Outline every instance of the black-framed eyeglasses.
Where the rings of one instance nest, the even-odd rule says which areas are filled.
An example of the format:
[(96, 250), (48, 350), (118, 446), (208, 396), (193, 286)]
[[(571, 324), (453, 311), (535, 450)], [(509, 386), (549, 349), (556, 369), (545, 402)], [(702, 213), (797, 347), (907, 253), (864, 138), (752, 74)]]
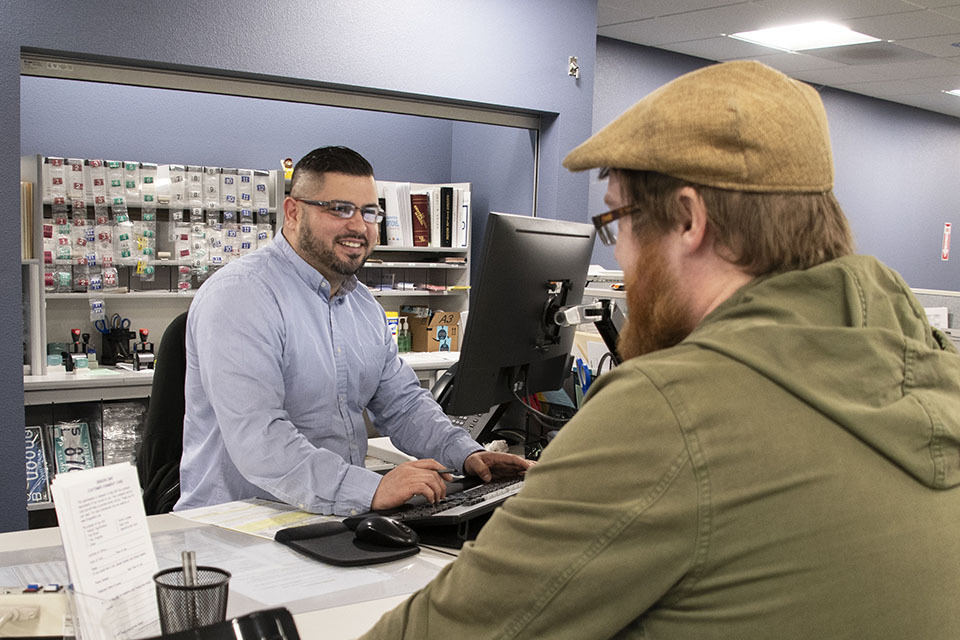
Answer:
[(622, 217), (636, 213), (640, 211), (640, 206), (636, 204), (632, 204), (621, 207), (593, 216), (592, 221), (597, 231), (597, 235), (605, 246), (615, 246), (617, 239), (617, 226), (612, 224)]
[(369, 205), (361, 207), (351, 202), (335, 200), (327, 201), (320, 201), (293, 197), (293, 199), (307, 204), (324, 208), (333, 215), (343, 219), (348, 219), (352, 217), (359, 208), (362, 219), (369, 224), (379, 224), (382, 220), (384, 216), (384, 210), (375, 205)]

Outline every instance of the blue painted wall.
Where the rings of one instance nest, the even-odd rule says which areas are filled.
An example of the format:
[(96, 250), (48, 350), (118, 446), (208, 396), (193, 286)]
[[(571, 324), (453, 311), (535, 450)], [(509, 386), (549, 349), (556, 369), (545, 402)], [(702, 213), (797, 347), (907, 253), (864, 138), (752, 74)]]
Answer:
[[(492, 211), (532, 215), (534, 204), (534, 176), (530, 169), (535, 166), (536, 133), (528, 130), (469, 123), (455, 123), (453, 130), (454, 149), (451, 181), (472, 183), (471, 208), (473, 214), (471, 221), (471, 282), (477, 282), (488, 212)], [(476, 149), (483, 149), (484, 153), (477, 153)]]
[(372, 162), (378, 179), (434, 182), (449, 181), (453, 123), (446, 120), (279, 101), (24, 76), (21, 80), (21, 153), (59, 156), (268, 169), (280, 169), (283, 157), (298, 159), (316, 147), (339, 143), (354, 148)]
[(950, 261), (941, 261), (940, 252), (944, 222), (951, 222), (955, 230), (960, 220), (960, 119), (832, 89), (821, 90), (830, 125), (836, 171), (835, 194), (850, 220), (859, 253), (874, 254), (900, 273), (911, 287), (955, 291), (960, 289), (960, 256), (954, 247)]
[[(960, 223), (956, 205), (960, 200), (960, 119), (829, 88), (820, 90), (830, 125), (835, 163), (835, 193), (850, 221), (858, 252), (875, 255), (902, 274), (912, 288), (960, 290), (960, 255), (944, 263), (939, 257), (944, 222)], [(598, 131), (643, 96), (677, 76), (710, 63), (705, 60), (605, 38), (598, 38), (593, 129)], [(592, 214), (605, 210), (602, 200), (607, 184), (595, 181), (596, 172), (591, 172), (589, 207)], [(617, 268), (612, 251), (598, 244), (593, 260), (609, 268)]]
[[(259, 74), (516, 107), (551, 114), (540, 147), (539, 215), (581, 220), (587, 204), (585, 175), (570, 175), (559, 166), (562, 156), (590, 134), (597, 5), (594, 0), (410, 0), (401, 3), (388, 0), (326, 0), (320, 2), (232, 0), (147, 2), (50, 0), (45, 2), (0, 2), (0, 183), (0, 202), (18, 202), (20, 106), (19, 54), (21, 46), (98, 56), (117, 56), (169, 66), (192, 66), (248, 74)], [(0, 297), (9, 303), (0, 306), (0, 407), (7, 426), (0, 434), (0, 531), (26, 527), (22, 493), (25, 484), (20, 426), (23, 422), (21, 363), (20, 273), (16, 206), (6, 206), (0, 220), (11, 232), (0, 234)], [(567, 56), (578, 55), (582, 72), (579, 81), (567, 76)], [(312, 148), (317, 132), (307, 132), (302, 148)], [(130, 153), (133, 159), (144, 158), (143, 153)]]

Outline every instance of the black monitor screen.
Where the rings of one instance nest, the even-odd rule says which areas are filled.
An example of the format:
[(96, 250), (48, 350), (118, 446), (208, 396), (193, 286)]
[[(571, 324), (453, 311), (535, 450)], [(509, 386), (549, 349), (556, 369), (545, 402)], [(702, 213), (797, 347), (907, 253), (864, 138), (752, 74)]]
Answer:
[(465, 415), (485, 412), (493, 406), (537, 392), (559, 389), (570, 370), (568, 361), (574, 338), (574, 327), (561, 328), (552, 320), (559, 307), (580, 304), (594, 243), (594, 227), (588, 224), (508, 214), (491, 213), (488, 219), (478, 282), (471, 290), (471, 302), (459, 358), (449, 396), (444, 404), (447, 414)]

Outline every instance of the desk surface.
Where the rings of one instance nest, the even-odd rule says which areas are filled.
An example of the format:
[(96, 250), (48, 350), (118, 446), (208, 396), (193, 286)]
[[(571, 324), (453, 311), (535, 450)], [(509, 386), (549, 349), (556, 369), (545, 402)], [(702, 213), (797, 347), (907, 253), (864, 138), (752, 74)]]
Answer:
[[(376, 587), (370, 589), (370, 599), (344, 605), (294, 612), (294, 617), (301, 637), (305, 640), (343, 640), (357, 637), (372, 626), (381, 615), (403, 601), (408, 594), (381, 595)], [(60, 536), (57, 528), (0, 533), (0, 554), (4, 554), (6, 566), (20, 562), (32, 562), (29, 552), (46, 547), (60, 547)], [(166, 534), (191, 531), (206, 536), (245, 536), (238, 533), (191, 521), (169, 514), (147, 517), (156, 548), (158, 538)], [(422, 579), (433, 575), (453, 559), (452, 555), (424, 547), (419, 554), (413, 557), (419, 565)], [(278, 605), (262, 605), (242, 596), (232, 591), (227, 616), (234, 617), (252, 611)], [(410, 566), (409, 559), (376, 566), (386, 570), (397, 570), (398, 565)], [(238, 575), (242, 568), (229, 566), (230, 562), (218, 562), (226, 569)], [(316, 562), (303, 556), (304, 567)], [(277, 543), (264, 540), (265, 544), (281, 546)], [(344, 572), (356, 572), (355, 568), (346, 568)], [(161, 569), (168, 564), (160, 559)]]

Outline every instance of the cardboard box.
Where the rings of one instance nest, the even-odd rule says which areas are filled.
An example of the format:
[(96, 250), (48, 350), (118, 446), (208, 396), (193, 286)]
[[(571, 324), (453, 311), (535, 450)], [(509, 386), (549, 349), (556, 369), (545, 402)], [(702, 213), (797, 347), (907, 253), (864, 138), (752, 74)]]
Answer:
[(459, 312), (434, 311), (429, 318), (403, 314), (406, 319), (411, 333), (412, 343), (412, 351), (422, 352), (459, 351), (459, 330), (460, 316)]

